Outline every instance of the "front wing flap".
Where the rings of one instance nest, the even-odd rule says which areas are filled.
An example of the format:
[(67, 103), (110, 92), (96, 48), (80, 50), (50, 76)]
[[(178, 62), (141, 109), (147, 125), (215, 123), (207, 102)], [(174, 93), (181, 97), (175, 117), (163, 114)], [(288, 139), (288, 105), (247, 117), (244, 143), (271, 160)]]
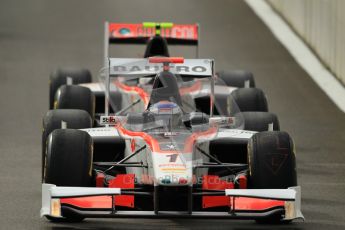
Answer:
[[(167, 211), (156, 213), (152, 211), (114, 211), (114, 201), (111, 205), (113, 209), (112, 211), (101, 211), (96, 208), (94, 212), (92, 209), (82, 210), (70, 206), (64, 207), (71, 210), (86, 217), (128, 217), (132, 216), (151, 217), (165, 218), (166, 217), (188, 217), (193, 218), (197, 217), (224, 218), (251, 219), (261, 218), (267, 216), (272, 215), (278, 211), (285, 212), (284, 216), (284, 220), (300, 219), (305, 220), (301, 212), (301, 190), (299, 186), (297, 187), (291, 187), (287, 189), (225, 189), (225, 195), (232, 199), (233, 207), (227, 212), (219, 212), (201, 211), (189, 213), (185, 212), (179, 212)], [(50, 184), (42, 184), (42, 200), (41, 217), (44, 216), (61, 217), (61, 208), (60, 199), (68, 198), (72, 198), (104, 196), (109, 196), (114, 198), (118, 195), (121, 195), (121, 188), (73, 187), (60, 187)], [(277, 207), (277, 210), (271, 210), (261, 213), (254, 210), (251, 212), (245, 212), (241, 213), (236, 211), (236, 198), (240, 198), (242, 197), (275, 200), (284, 201), (284, 207)]]

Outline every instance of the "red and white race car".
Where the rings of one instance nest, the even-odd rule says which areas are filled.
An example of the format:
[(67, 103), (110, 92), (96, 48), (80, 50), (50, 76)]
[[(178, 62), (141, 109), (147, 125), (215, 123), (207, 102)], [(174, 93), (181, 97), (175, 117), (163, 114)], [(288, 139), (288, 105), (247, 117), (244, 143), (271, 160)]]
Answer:
[(193, 59), (158, 57), (137, 59), (108, 58), (108, 67), (102, 70), (101, 77), (105, 86), (106, 97), (112, 106), (117, 103), (110, 95), (122, 87), (118, 85), (124, 80), (136, 82), (140, 79), (153, 77), (153, 84), (146, 84), (145, 93), (126, 91), (121, 92), (131, 101), (117, 113), (110, 113), (100, 116), (99, 127), (92, 127), (92, 119), (86, 111), (71, 109), (61, 109), (51, 110), (44, 119), (44, 127), (61, 127), (51, 132), (46, 140), (43, 173), (41, 216), (45, 216), (52, 220), (71, 220), (78, 221), (85, 218), (104, 217), (170, 217), (255, 219), (259, 222), (286, 222), (303, 217), (301, 210), (301, 190), (297, 184), (296, 165), (293, 141), (287, 133), (280, 131), (276, 117), (267, 112), (241, 112), (231, 94), (226, 93), (226, 100), (218, 103), (216, 95), (219, 88), (215, 87), (214, 64), (213, 59)]

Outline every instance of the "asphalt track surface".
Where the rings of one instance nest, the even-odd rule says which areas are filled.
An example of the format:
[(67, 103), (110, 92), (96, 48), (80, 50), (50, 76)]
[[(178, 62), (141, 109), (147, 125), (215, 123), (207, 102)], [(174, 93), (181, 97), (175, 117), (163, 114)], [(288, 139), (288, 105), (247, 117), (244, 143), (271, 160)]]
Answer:
[[(327, 97), (297, 64), (288, 53), (244, 2), (236, 0), (232, 1), (180, 0), (166, 1), (140, 0), (103, 1), (37, 0), (26, 1), (0, 0), (0, 143), (0, 229), (134, 229), (242, 229), (345, 229), (344, 199), (345, 185), (344, 179), (345, 173), (345, 116)], [(60, 66), (88, 67), (96, 77), (102, 62), (103, 38), (103, 20), (118, 22), (171, 21), (178, 23), (189, 23), (198, 22), (202, 25), (201, 57), (215, 58), (217, 69), (247, 69), (254, 72), (257, 83), (267, 94), (271, 110), (279, 115), (282, 129), (288, 131), (293, 137), (297, 146), (298, 174), (299, 183), (302, 187), (302, 210), (306, 218), (306, 222), (282, 226), (268, 226), (256, 225), (253, 221), (164, 219), (160, 220), (144, 219), (90, 219), (78, 224), (54, 224), (39, 218), (40, 201), (41, 133), (41, 120), (48, 107), (48, 77), (50, 72)], [(119, 57), (137, 56), (143, 53), (143, 46), (136, 47), (115, 47), (112, 55)], [(172, 49), (172, 54), (179, 55), (193, 56), (193, 49)]]

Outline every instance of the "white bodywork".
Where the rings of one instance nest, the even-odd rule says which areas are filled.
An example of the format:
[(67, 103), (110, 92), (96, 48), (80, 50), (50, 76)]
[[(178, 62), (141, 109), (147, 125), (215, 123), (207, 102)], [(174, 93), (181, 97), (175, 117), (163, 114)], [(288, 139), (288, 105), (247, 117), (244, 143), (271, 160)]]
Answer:
[[(193, 185), (193, 166), (197, 165), (199, 160), (195, 159), (195, 153), (191, 152), (179, 153), (174, 153), (170, 154), (168, 153), (152, 152), (148, 146), (140, 153), (133, 157), (131, 160), (135, 162), (142, 162), (148, 165), (148, 168), (127, 168), (127, 173), (134, 174), (136, 175), (136, 181), (144, 183), (154, 183), (154, 185), (176, 186), (177, 185)], [(139, 148), (147, 144), (144, 140), (139, 137), (134, 137), (123, 135), (114, 127), (104, 127), (100, 128), (82, 129), (85, 131), (93, 138), (103, 138), (120, 137), (124, 139), (126, 144), (125, 151), (125, 157), (130, 155)], [(212, 140), (219, 138), (244, 139), (248, 139), (257, 132), (234, 129), (220, 129), (216, 134), (212, 136)], [(210, 140), (209, 136), (201, 136), (196, 141), (195, 145), (197, 145), (205, 151), (208, 151), (208, 141)], [(151, 180), (148, 182), (143, 180), (142, 175), (148, 175)], [(175, 144), (168, 142), (166, 147), (173, 149)], [(176, 161), (171, 161), (171, 155), (176, 155)], [(133, 150), (131, 141), (135, 141), (135, 147)], [(180, 184), (180, 180), (184, 180), (184, 184)], [(199, 170), (201, 175), (205, 171)], [(202, 161), (204, 159), (198, 158)], [(166, 183), (168, 179), (170, 182)]]

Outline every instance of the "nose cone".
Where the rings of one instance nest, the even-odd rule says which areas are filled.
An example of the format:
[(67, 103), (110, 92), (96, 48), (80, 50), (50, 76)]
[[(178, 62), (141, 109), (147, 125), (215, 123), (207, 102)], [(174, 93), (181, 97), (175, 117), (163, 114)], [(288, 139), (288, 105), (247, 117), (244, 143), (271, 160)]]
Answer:
[(192, 167), (192, 163), (190, 160), (182, 161), (179, 159), (183, 156), (176, 158), (174, 162), (171, 162), (171, 158), (167, 157), (170, 155), (159, 153), (153, 153), (153, 170), (155, 181), (157, 185), (168, 186), (180, 186), (191, 185), (193, 181)]

